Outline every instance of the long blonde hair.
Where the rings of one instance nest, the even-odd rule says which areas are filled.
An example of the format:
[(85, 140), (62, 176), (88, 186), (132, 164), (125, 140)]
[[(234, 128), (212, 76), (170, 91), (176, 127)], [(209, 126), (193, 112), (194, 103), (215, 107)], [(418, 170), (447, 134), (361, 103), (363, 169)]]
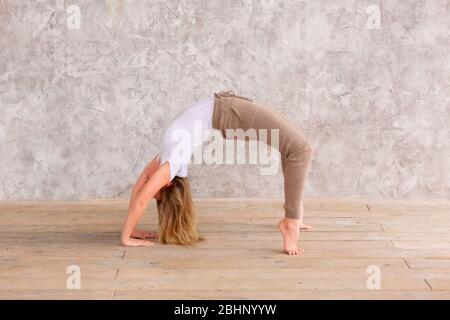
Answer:
[(159, 233), (159, 239), (160, 243), (169, 244), (188, 245), (192, 245), (197, 242), (203, 240), (199, 235), (197, 229), (197, 211), (192, 200), (191, 187), (188, 179), (176, 176), (172, 181), (171, 185), (160, 190), (160, 198), (157, 202), (160, 232)]

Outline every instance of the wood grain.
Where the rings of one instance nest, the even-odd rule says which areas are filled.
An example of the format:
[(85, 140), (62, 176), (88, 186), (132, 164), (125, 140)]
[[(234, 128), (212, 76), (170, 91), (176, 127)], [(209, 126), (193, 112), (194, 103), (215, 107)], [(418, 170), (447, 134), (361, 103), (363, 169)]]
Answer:
[[(119, 245), (119, 234), (128, 205), (126, 200), (45, 201), (0, 201), (0, 299), (450, 299), (450, 201), (413, 201), (315, 198), (305, 202), (305, 222), (313, 225), (313, 231), (301, 232), (299, 246), (306, 250), (304, 255), (296, 257), (287, 256), (281, 252), (281, 237), (276, 226), (282, 215), (282, 199), (196, 199), (199, 214), (200, 231), (206, 240), (191, 248), (156, 244), (147, 248), (126, 248)], [(81, 271), (81, 290), (67, 290), (67, 267), (71, 265), (78, 265)], [(140, 224), (140, 229), (157, 230), (156, 208), (152, 202)], [(367, 284), (369, 266), (377, 266), (381, 273), (381, 289), (369, 290)]]

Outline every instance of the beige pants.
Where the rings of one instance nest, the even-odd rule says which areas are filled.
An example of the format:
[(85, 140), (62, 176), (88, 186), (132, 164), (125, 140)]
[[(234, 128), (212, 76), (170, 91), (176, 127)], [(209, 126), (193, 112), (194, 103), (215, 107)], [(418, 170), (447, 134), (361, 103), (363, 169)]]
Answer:
[[(303, 196), (305, 183), (310, 167), (312, 156), (312, 148), (306, 139), (301, 129), (280, 114), (273, 111), (261, 104), (255, 103), (252, 99), (234, 94), (232, 91), (214, 93), (215, 100), (212, 124), (213, 128), (220, 130), (224, 138), (227, 138), (226, 129), (240, 129), (247, 130), (252, 128), (259, 132), (259, 129), (279, 129), (279, 141), (278, 148), (281, 155), (282, 169), (284, 177), (284, 182), (285, 204), (284, 206), (286, 218), (303, 219)], [(272, 145), (271, 134), (267, 133), (267, 144)]]

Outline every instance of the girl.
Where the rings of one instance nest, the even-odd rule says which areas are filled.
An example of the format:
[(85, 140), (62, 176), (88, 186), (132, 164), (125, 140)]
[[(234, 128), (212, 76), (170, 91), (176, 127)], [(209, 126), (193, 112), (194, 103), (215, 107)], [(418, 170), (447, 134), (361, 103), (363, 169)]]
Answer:
[[(253, 128), (259, 133), (259, 129), (279, 129), (278, 149), (281, 155), (282, 171), (284, 176), (285, 218), (278, 225), (283, 238), (284, 251), (290, 255), (297, 255), (304, 252), (297, 245), (300, 230), (310, 229), (310, 226), (303, 224), (303, 192), (312, 157), (312, 149), (301, 129), (279, 114), (262, 105), (255, 103), (252, 99), (234, 94), (233, 91), (223, 91), (206, 100), (196, 102), (175, 119), (169, 127), (164, 131), (160, 152), (146, 167), (133, 187), (127, 217), (121, 235), (121, 243), (125, 246), (147, 246), (153, 244), (149, 239), (159, 238), (160, 243), (190, 245), (202, 240), (197, 231), (197, 215), (192, 201), (190, 184), (187, 175), (188, 164), (194, 151), (214, 129), (220, 130), (224, 138), (228, 138), (225, 133), (227, 129), (238, 129), (247, 130)], [(134, 229), (145, 210), (149, 202), (153, 197), (157, 202), (160, 233), (139, 231)], [(269, 134), (267, 145), (273, 145)], [(199, 134), (198, 123), (201, 129)]]

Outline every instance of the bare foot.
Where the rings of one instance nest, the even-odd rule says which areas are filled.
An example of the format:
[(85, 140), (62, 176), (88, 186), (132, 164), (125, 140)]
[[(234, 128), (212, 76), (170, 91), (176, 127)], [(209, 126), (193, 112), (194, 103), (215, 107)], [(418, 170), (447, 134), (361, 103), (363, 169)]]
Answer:
[(305, 224), (301, 223), (299, 227), (299, 230), (302, 231), (311, 230), (312, 228), (312, 226)]
[[(300, 232), (301, 231), (311, 230), (312, 228), (312, 226), (306, 224), (300, 223), (299, 228)], [(283, 204), (283, 208), (286, 209), (285, 204)], [(303, 211), (303, 206), (302, 209)]]
[(292, 255), (297, 255), (301, 254), (305, 251), (297, 247), (297, 240), (298, 242), (300, 228), (299, 227), (299, 221), (294, 219), (284, 218), (286, 219), (281, 220), (278, 225), (283, 237), (284, 246), (284, 250), (287, 254)]
[(153, 242), (145, 240), (132, 238), (127, 239), (129, 240), (122, 240), (121, 242), (123, 246), (129, 246), (133, 247), (140, 246), (149, 246), (154, 244)]

